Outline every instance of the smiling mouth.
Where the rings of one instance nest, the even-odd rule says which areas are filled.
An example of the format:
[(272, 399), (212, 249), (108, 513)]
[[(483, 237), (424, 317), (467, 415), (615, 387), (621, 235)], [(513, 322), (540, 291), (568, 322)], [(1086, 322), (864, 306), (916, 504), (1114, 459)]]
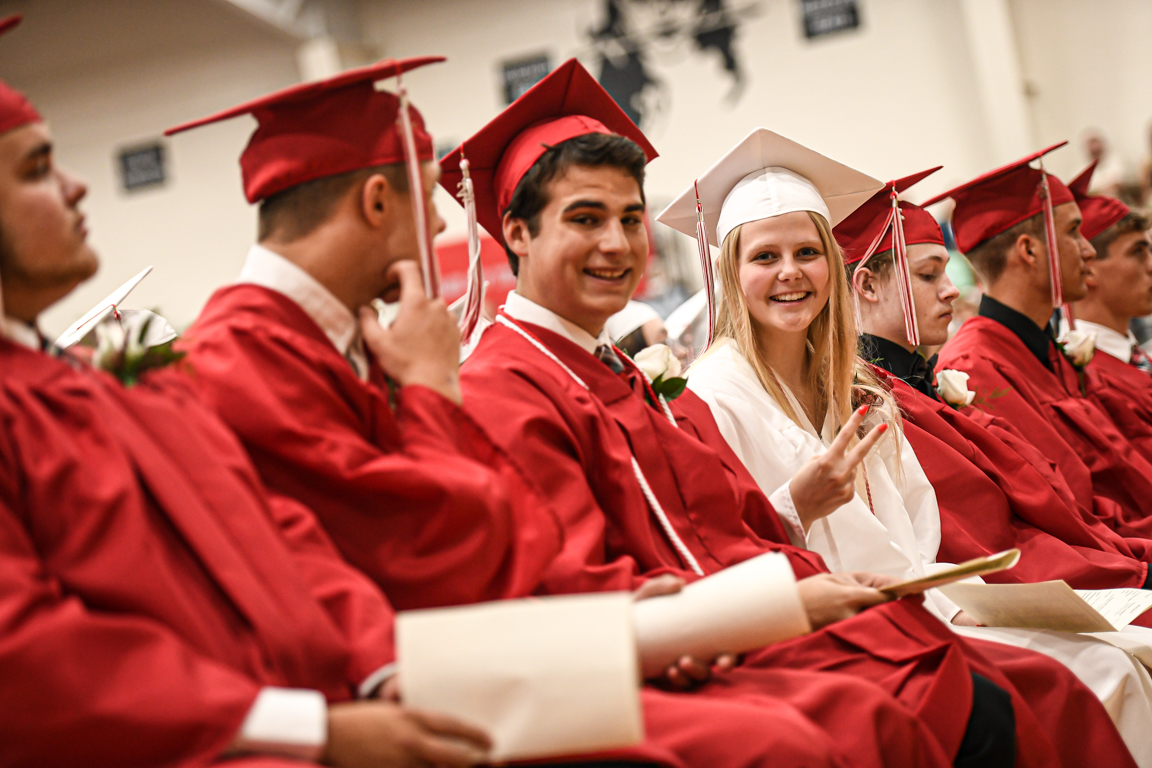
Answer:
[(631, 268), (615, 269), (600, 269), (584, 268), (584, 273), (592, 277), (602, 280), (617, 282), (623, 280), (630, 272)]
[(812, 293), (808, 292), (793, 292), (769, 297), (771, 301), (774, 301), (780, 303), (793, 303), (801, 301), (809, 297)]

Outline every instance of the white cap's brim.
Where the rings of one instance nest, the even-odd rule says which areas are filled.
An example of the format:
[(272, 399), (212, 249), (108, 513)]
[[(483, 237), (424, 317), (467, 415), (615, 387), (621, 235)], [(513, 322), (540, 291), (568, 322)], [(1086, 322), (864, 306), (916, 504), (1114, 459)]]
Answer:
[[(766, 129), (760, 128), (754, 130), (696, 180), (709, 241), (713, 245), (719, 247), (718, 227), (722, 211), (728, 206), (737, 206), (722, 218), (724, 234), (740, 224), (799, 210), (814, 210), (828, 217), (831, 225), (836, 225), (883, 187), (883, 183)], [(696, 232), (696, 190), (690, 184), (655, 220), (691, 236)], [(779, 184), (768, 173), (769, 184), (748, 184), (726, 205), (725, 201), (742, 180), (764, 169), (778, 169), (805, 180), (818, 192), (823, 207), (799, 183)]]

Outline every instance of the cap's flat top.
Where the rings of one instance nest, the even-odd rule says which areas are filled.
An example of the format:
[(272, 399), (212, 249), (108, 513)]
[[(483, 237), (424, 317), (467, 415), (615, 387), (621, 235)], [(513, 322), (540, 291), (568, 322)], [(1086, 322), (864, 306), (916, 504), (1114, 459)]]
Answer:
[[(785, 137), (763, 128), (756, 128), (699, 177), (696, 181), (710, 243), (718, 246), (716, 228), (725, 199), (743, 178), (759, 170), (769, 168), (784, 168), (808, 180), (817, 190), (827, 205), (834, 226), (884, 186), (880, 181), (829, 158)], [(686, 234), (694, 235), (696, 230), (696, 190), (690, 184), (655, 220)]]
[(298, 103), (342, 88), (389, 78), (428, 64), (446, 61), (444, 56), (423, 56), (404, 59), (385, 59), (364, 67), (346, 71), (326, 80), (299, 84), (249, 101), (215, 114), (167, 129), (164, 134), (168, 136), (208, 124), (221, 121), (267, 108)]
[(980, 185), (1028, 165), (1034, 161), (1053, 151), (1069, 143), (1065, 140), (1033, 153), (1025, 157), (996, 169), (938, 195), (923, 203), (922, 206), (927, 207), (964, 191)]

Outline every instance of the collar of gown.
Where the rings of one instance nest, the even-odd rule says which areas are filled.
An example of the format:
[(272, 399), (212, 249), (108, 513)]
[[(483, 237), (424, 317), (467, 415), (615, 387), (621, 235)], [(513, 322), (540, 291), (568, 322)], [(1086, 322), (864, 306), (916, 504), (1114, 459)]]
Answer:
[(898, 344), (887, 339), (869, 334), (862, 334), (860, 338), (861, 354), (865, 360), (885, 370), (914, 388), (931, 397), (937, 399), (932, 383), (935, 357), (928, 361), (917, 350), (910, 351)]
[(1053, 339), (1048, 329), (1039, 327), (1028, 317), (985, 294), (982, 296), (978, 314), (1001, 324), (1019, 338), (1045, 368), (1052, 370), (1048, 354)]
[(35, 351), (42, 351), (43, 347), (42, 337), (36, 327), (11, 317), (5, 317), (4, 325), (7, 337), (12, 341)]
[(251, 247), (237, 282), (243, 284), (253, 284), (279, 292), (296, 302), (322, 330), (343, 357), (358, 358), (353, 365), (358, 375), (367, 371), (367, 362), (360, 338), (358, 320), (354, 314), (322, 284), (306, 271), (291, 261), (269, 249), (257, 244)]
[[(1077, 319), (1076, 324), (1078, 330), (1094, 331), (1097, 333), (1096, 346), (1097, 350), (1108, 354), (1126, 363), (1131, 361), (1133, 348), (1138, 342), (1131, 331), (1123, 335), (1108, 327), (1085, 320)], [(1061, 334), (1065, 333), (1068, 329), (1067, 321), (1062, 319), (1060, 325)]]
[(510, 318), (539, 326), (558, 334), (578, 345), (590, 354), (594, 354), (597, 347), (604, 345), (612, 345), (612, 339), (607, 335), (607, 330), (603, 329), (598, 337), (594, 337), (584, 329), (546, 308), (513, 291), (506, 298), (503, 310)]

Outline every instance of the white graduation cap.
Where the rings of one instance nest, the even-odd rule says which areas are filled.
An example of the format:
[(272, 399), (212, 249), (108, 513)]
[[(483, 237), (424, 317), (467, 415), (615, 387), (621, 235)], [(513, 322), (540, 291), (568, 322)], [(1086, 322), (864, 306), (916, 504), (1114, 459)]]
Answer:
[(727, 235), (739, 225), (798, 211), (818, 212), (834, 227), (884, 186), (882, 182), (764, 128), (756, 128), (714, 164), (657, 216), (656, 220), (678, 231), (696, 237), (709, 301), (709, 345), (712, 339), (715, 317), (712, 295), (714, 283), (709, 245), (720, 247)]
[(662, 319), (659, 313), (649, 305), (641, 301), (630, 300), (624, 309), (608, 318), (605, 324), (609, 337), (614, 341), (618, 341), (640, 328), (648, 322), (654, 319)]
[(139, 283), (152, 271), (153, 267), (149, 266), (111, 293), (87, 312), (56, 339), (55, 345), (61, 349), (69, 348), (77, 343), (102, 321), (116, 310), (118, 306)]

